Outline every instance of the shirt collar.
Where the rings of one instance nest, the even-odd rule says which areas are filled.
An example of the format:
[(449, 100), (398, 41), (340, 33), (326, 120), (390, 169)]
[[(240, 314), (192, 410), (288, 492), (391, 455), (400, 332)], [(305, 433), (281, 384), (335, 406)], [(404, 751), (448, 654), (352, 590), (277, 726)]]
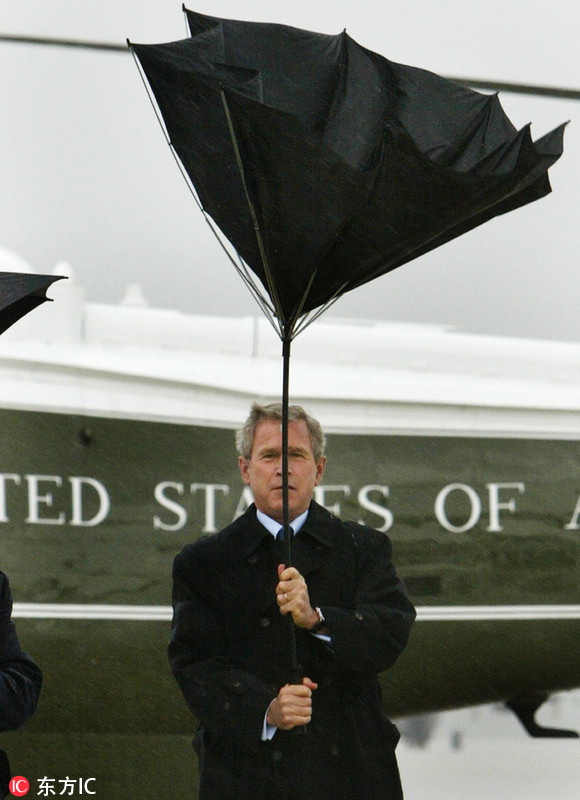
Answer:
[[(273, 519), (261, 511), (257, 509), (256, 514), (258, 520), (275, 538), (282, 525), (278, 521)], [(307, 510), (291, 521), (291, 527), (294, 535), (296, 535), (305, 523), (310, 509)]]

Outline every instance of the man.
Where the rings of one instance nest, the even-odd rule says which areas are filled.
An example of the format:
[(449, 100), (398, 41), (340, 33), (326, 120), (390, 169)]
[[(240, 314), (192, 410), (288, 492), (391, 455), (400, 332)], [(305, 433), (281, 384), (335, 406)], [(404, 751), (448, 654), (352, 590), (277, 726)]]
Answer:
[[(313, 490), (325, 474), (324, 438), (319, 424), (297, 406), (290, 406), (288, 434), (289, 517), (293, 531), (293, 567), (286, 568), (275, 536), (282, 524), (281, 412), (279, 403), (264, 407), (254, 404), (247, 422), (237, 437), (241, 477), (250, 486), (255, 501), (243, 515), (217, 534), (188, 545), (175, 559), (173, 596), (174, 614), (169, 652), (171, 667), (189, 706), (201, 723), (194, 742), (199, 758), (201, 800), (272, 800), (279, 798), (330, 800), (399, 800), (402, 795), (394, 751), (399, 734), (383, 713), (377, 674), (391, 666), (405, 646), (415, 613), (391, 562), (391, 541), (383, 534), (354, 522), (342, 522), (312, 500)], [(290, 618), (295, 629), (298, 659), (302, 669), (302, 680), (291, 679), (287, 624)]]
[[(0, 571), (0, 731), (10, 731), (19, 728), (35, 712), (42, 681), (42, 673), (36, 664), (21, 648), (14, 624), (11, 619), (12, 601), (8, 578)], [(0, 749), (0, 798), (9, 796), (10, 769), (5, 752)]]

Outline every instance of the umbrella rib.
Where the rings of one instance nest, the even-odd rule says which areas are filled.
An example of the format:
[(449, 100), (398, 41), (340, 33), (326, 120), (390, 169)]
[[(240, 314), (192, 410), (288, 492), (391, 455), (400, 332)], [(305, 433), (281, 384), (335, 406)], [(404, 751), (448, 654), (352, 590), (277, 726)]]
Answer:
[(253, 298), (268, 321), (272, 325), (278, 336), (281, 336), (281, 330), (277, 323), (277, 318), (271, 305), (248, 273), (247, 268), (240, 255), (238, 254), (240, 264), (232, 262), (238, 274)]
[[(260, 308), (262, 312), (280, 336), (280, 331), (275, 321), (276, 318), (274, 310), (267, 298), (260, 290), (256, 282), (252, 279), (240, 254), (235, 250), (240, 263), (237, 263), (226, 246), (218, 228), (203, 207), (198, 199), (194, 190), (184, 174), (190, 190), (200, 209), (204, 219), (224, 252), (253, 298)], [(171, 147), (174, 156), (176, 155)]]
[(220, 86), (220, 92), (229, 131), (240, 175), (246, 198), (252, 219), (261, 259), (267, 281), (269, 293), (275, 307), (276, 313), (280, 320), (283, 320), (283, 313), (278, 294), (268, 262), (256, 212), (249, 193), (246, 181), (244, 168), (235, 133), (227, 100), (223, 86)]
[(171, 140), (162, 116), (154, 99), (153, 93), (151, 91), (144, 71), (133, 47), (130, 41), (127, 38), (127, 45), (131, 52), (133, 59), (151, 105), (168, 144), (171, 146)]
[[(134, 50), (128, 42), (135, 63), (155, 115), (179, 170), (186, 183), (191, 194), (202, 215), (219, 244), (266, 317), (280, 336), (280, 332), (274, 321), (275, 311), (250, 275), (245, 267), (241, 268), (227, 248), (215, 224), (206, 211), (172, 143), (162, 117), (147, 83), (144, 72)], [(243, 263), (240, 255), (236, 250), (239, 260)]]
[(340, 298), (347, 283), (346, 283), (341, 286), (329, 300), (317, 309), (310, 312), (303, 317), (297, 327), (294, 335), (296, 336), (301, 333), (314, 322)]
[[(182, 172), (192, 194), (202, 213), (204, 219), (224, 252), (253, 298), (260, 308), (263, 313), (279, 334), (278, 329), (274, 321), (275, 317), (274, 309), (268, 302), (267, 297), (261, 292), (257, 283), (253, 280), (246, 267), (244, 262), (237, 250), (235, 250), (240, 263), (237, 263), (226, 246), (218, 228), (207, 212), (205, 211), (185, 173)], [(172, 153), (177, 157), (171, 146)]]
[(260, 292), (244, 260), (237, 250), (236, 251), (238, 256), (239, 264), (236, 268), (242, 278), (242, 280), (258, 294), (264, 305), (264, 307), (268, 309), (269, 313), (275, 314), (275, 308), (268, 302), (267, 297)]
[(235, 267), (244, 283), (255, 296), (264, 312), (268, 316), (275, 318), (275, 309), (269, 301), (266, 295), (262, 293), (257, 285), (241, 255), (236, 251), (239, 263)]
[(290, 330), (294, 337), (300, 332), (300, 328), (298, 321), (302, 315), (302, 311), (318, 270), (316, 267), (313, 271), (296, 311), (291, 322)]
[[(134, 50), (131, 48), (132, 55), (151, 105), (177, 166), (187, 185), (194, 200), (203, 214), (207, 217), (206, 213), (188, 174), (179, 157), (172, 143), (170, 136), (156, 102), (153, 94), (151, 91), (144, 72)], [(215, 231), (212, 226), (212, 230), (216, 236)]]
[(188, 174), (172, 144), (171, 138), (167, 129), (165, 123), (146, 79), (144, 71), (136, 54), (129, 41), (127, 40), (135, 63), (151, 105), (174, 159), (196, 203), (205, 216), (205, 211), (201, 202), (192, 184)]
[[(196, 204), (201, 212), (206, 223), (215, 237), (223, 251), (246, 286), (260, 307), (263, 313), (269, 318), (274, 315), (274, 310), (260, 290), (256, 282), (254, 281), (246, 268), (241, 268), (230, 252), (224, 241), (221, 232), (203, 206), (192, 183), (179, 158), (171, 142), (168, 142), (171, 152)], [(241, 262), (242, 260), (240, 254), (234, 249)]]

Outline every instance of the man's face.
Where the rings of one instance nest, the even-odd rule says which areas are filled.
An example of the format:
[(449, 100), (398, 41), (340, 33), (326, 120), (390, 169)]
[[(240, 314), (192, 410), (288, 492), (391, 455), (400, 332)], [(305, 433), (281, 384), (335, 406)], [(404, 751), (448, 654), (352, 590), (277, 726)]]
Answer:
[[(250, 485), (257, 508), (269, 516), (281, 522), (283, 517), (282, 486), (282, 439), (281, 426), (279, 422), (267, 420), (259, 423), (256, 429), (250, 460), (239, 457), (240, 471), (245, 484)], [(288, 423), (288, 453), (289, 519), (293, 520), (308, 508), (314, 488), (322, 479), (326, 460), (323, 456), (317, 463), (314, 458), (310, 436), (306, 422), (302, 420)]]

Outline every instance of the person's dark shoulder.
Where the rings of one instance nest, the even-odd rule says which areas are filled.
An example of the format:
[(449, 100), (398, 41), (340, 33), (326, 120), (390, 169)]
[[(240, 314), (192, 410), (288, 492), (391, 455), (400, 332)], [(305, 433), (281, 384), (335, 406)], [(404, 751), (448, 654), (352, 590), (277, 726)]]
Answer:
[(329, 529), (334, 540), (340, 542), (348, 547), (352, 547), (356, 550), (370, 553), (375, 552), (392, 553), (392, 543), (386, 534), (360, 522), (352, 520), (343, 520), (337, 517), (322, 507), (312, 502), (311, 509), (314, 519)]
[(351, 520), (345, 520), (343, 524), (348, 534), (356, 541), (361, 544), (368, 544), (376, 546), (384, 546), (385, 542), (390, 544), (390, 538), (383, 532), (377, 530), (367, 525)]

